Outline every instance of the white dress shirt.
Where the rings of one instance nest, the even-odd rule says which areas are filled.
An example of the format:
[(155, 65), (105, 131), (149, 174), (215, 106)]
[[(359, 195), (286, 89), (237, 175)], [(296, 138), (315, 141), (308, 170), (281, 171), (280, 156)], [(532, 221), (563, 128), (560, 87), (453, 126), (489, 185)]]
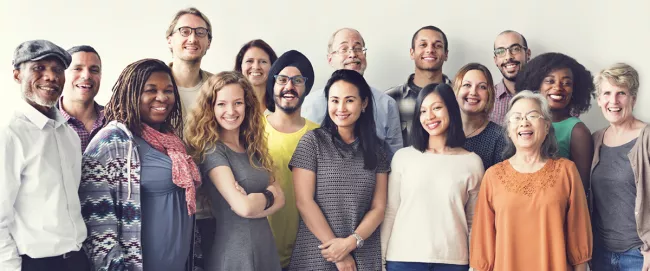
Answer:
[(65, 120), (54, 107), (51, 111), (55, 119), (49, 118), (25, 102), (21, 102), (18, 109), (6, 124), (0, 126), (0, 218), (0, 270), (12, 271), (21, 269), (21, 255), (37, 258), (57, 256), (73, 251), (78, 251), (88, 234), (82, 217), (78, 191), (81, 175), (81, 150), (80, 139), (73, 129), (66, 125)]

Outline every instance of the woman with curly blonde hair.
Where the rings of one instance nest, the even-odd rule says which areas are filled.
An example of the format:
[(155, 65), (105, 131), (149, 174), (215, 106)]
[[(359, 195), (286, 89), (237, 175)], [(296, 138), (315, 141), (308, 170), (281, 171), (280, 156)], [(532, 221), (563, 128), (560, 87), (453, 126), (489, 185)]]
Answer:
[(266, 217), (276, 212), (284, 206), (284, 196), (277, 182), (273, 181), (273, 167), (268, 151), (261, 110), (249, 81), (240, 72), (222, 72), (209, 78), (201, 88), (196, 107), (191, 113), (185, 132), (185, 137), (190, 153), (200, 166), (206, 185), (205, 189), (211, 203), (211, 211), (217, 222), (213, 244), (207, 259), (207, 270), (276, 270), (280, 270), (280, 262), (271, 230)]

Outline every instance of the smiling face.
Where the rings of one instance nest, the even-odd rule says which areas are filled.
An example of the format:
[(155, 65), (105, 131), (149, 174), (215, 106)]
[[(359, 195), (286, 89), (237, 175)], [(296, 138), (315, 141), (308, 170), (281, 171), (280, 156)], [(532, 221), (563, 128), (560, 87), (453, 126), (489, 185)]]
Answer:
[(540, 93), (546, 97), (552, 110), (563, 110), (569, 105), (573, 92), (573, 72), (568, 68), (560, 68), (551, 72), (545, 77), (540, 86)]
[(445, 136), (450, 123), (448, 109), (440, 95), (434, 92), (428, 95), (422, 102), (420, 109), (420, 122), (425, 131), (431, 136)]
[[(355, 53), (352, 49), (359, 48), (363, 48), (364, 46), (362, 37), (358, 32), (350, 29), (343, 29), (336, 34), (333, 40), (328, 57), (328, 62), (334, 69), (343, 69), (354, 70), (363, 75), (364, 72), (367, 66), (366, 57), (366, 53)], [(342, 49), (348, 49), (345, 54), (340, 54), (336, 52)]]
[(497, 37), (494, 43), (494, 48), (511, 48), (518, 45), (524, 50), (518, 53), (512, 53), (508, 50), (505, 51), (505, 55), (501, 56), (494, 56), (494, 62), (502, 74), (505, 79), (514, 82), (517, 76), (521, 70), (530, 59), (530, 49), (523, 49), (524, 43), (522, 36), (520, 34), (513, 32), (508, 32), (502, 34)]
[(348, 82), (340, 80), (331, 85), (329, 90), (328, 103), (328, 113), (333, 122), (340, 128), (352, 128), (354, 127), (362, 112), (367, 105), (367, 100), (363, 100), (360, 96), (358, 88), (354, 85)]
[(20, 84), (23, 98), (33, 106), (39, 107), (44, 110), (53, 107), (57, 102), (62, 92), (65, 82), (64, 65), (59, 61), (54, 58), (48, 58), (36, 61), (31, 61), (21, 64), (20, 70), (14, 70), (14, 80)]
[[(276, 78), (274, 86), (274, 99), (276, 107), (280, 109), (286, 113), (290, 114), (298, 110), (302, 104), (304, 100), (305, 96), (304, 96), (306, 88), (305, 83), (299, 84), (294, 84), (293, 80), (287, 80), (287, 83), (284, 85), (279, 84)], [(289, 77), (300, 76), (302, 75), (299, 69), (292, 66), (288, 66), (280, 71), (278, 75), (288, 76)], [(306, 80), (310, 80), (309, 78)]]
[(262, 49), (255, 47), (250, 47), (243, 56), (241, 68), (242, 72), (247, 78), (253, 86), (265, 86), (267, 81), (269, 71), (271, 67), (271, 63), (269, 55)]
[(174, 28), (174, 32), (168, 37), (168, 46), (172, 51), (173, 57), (185, 61), (192, 62), (196, 62), (200, 61), (210, 47), (211, 42), (209, 39), (208, 35), (199, 38), (194, 31), (187, 37), (183, 37), (178, 30), (181, 27), (188, 27), (195, 28), (200, 27), (207, 28), (206, 22), (198, 16), (191, 14), (186, 14), (179, 17), (179, 18)]
[(508, 136), (513, 142), (517, 150), (539, 150), (549, 132), (550, 126), (551, 125), (549, 121), (539, 116), (543, 116), (541, 107), (535, 100), (529, 99), (520, 99), (513, 104), (511, 109), (508, 114), (507, 118), (508, 122)]
[(90, 52), (85, 52), (81, 51), (73, 54), (71, 63), (67, 70), (65, 71), (66, 83), (64, 90), (66, 98), (70, 98), (75, 101), (84, 102), (82, 103), (92, 102), (97, 94), (100, 86), (101, 78), (101, 62), (97, 54)]
[(215, 117), (220, 128), (224, 130), (239, 133), (240, 127), (244, 120), (246, 107), (245, 102), (244, 89), (238, 84), (230, 84), (225, 86), (217, 92), (216, 101), (214, 107)]
[(478, 70), (470, 70), (463, 76), (461, 85), (456, 96), (460, 107), (461, 111), (467, 114), (478, 114), (487, 113), (486, 111), (489, 99), (489, 88), (486, 77), (482, 71)]
[(159, 129), (160, 125), (165, 122), (170, 114), (174, 109), (175, 102), (174, 89), (171, 78), (168, 73), (162, 72), (153, 72), (147, 80), (139, 100), (140, 117), (143, 122), (155, 129)]
[(432, 30), (424, 29), (419, 31), (414, 40), (414, 47), (410, 51), (411, 60), (414, 60), (416, 68), (420, 70), (432, 71), (436, 70), (440, 70), (447, 59), (447, 51), (444, 44), (442, 33)]
[(598, 104), (605, 118), (609, 122), (612, 124), (619, 124), (634, 118), (633, 115), (633, 111), (636, 99), (630, 92), (629, 89), (611, 84), (610, 80), (603, 78), (600, 86), (600, 90), (597, 99)]

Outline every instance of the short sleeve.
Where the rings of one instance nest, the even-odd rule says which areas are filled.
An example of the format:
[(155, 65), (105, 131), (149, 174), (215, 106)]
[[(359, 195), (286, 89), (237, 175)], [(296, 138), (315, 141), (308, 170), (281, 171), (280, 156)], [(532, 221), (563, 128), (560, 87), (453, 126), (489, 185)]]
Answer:
[(316, 130), (306, 132), (300, 140), (296, 148), (290, 161), (288, 166), (290, 170), (294, 167), (305, 169), (313, 172), (317, 172), (317, 152), (318, 144), (316, 136)]
[(227, 147), (221, 143), (218, 143), (212, 151), (207, 153), (203, 161), (200, 165), (200, 170), (205, 176), (209, 175), (210, 170), (219, 166), (224, 166), (231, 167), (230, 162), (228, 158), (227, 151)]
[(382, 147), (378, 148), (377, 155), (378, 156), (376, 173), (386, 173), (390, 172), (390, 163), (388, 155), (388, 151), (390, 151), (384, 146), (380, 146)]

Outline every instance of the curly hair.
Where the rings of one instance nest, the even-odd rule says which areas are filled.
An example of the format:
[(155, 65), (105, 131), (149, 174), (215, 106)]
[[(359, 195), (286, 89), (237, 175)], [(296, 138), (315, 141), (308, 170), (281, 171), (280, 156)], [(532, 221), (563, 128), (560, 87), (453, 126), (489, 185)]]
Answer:
[(170, 114), (161, 126), (161, 132), (173, 132), (177, 135), (182, 138), (183, 124), (181, 106), (181, 101), (178, 89), (170, 68), (162, 61), (155, 59), (143, 59), (128, 65), (121, 73), (112, 89), (113, 93), (105, 108), (105, 117), (106, 123), (115, 120), (126, 125), (131, 132), (140, 137), (142, 130), (142, 125), (140, 113), (140, 99), (146, 83), (153, 72), (163, 72), (169, 75), (173, 86), (175, 102)]
[(218, 92), (226, 86), (232, 84), (238, 84), (244, 91), (245, 115), (244, 120), (240, 128), (240, 139), (246, 149), (250, 162), (253, 167), (259, 167), (253, 162), (256, 157), (261, 163), (261, 168), (270, 173), (273, 173), (273, 165), (268, 151), (267, 138), (264, 126), (263, 117), (263, 113), (259, 107), (252, 86), (242, 73), (234, 71), (224, 71), (209, 77), (200, 90), (196, 106), (191, 112), (185, 130), (185, 138), (188, 148), (188, 152), (197, 163), (202, 163), (206, 155), (215, 150), (216, 144), (220, 139), (219, 133), (221, 129), (216, 119), (214, 109), (216, 102)]
[(468, 63), (459, 70), (455, 77), (453, 85), (453, 90), (455, 95), (457, 95), (462, 85), (463, 78), (469, 71), (476, 70), (481, 71), (486, 79), (488, 95), (488, 100), (484, 109), (484, 114), (490, 114), (494, 106), (496, 96), (492, 76), (488, 68), (482, 64), (476, 63)]
[(544, 53), (534, 58), (526, 64), (517, 78), (515, 86), (516, 91), (529, 90), (536, 92), (540, 92), (540, 87), (545, 77), (552, 72), (561, 69), (566, 68), (570, 69), (573, 75), (573, 93), (570, 101), (567, 107), (572, 115), (578, 115), (587, 112), (591, 105), (591, 100), (592, 94), (595, 90), (592, 74), (581, 64), (571, 57), (560, 53)]

